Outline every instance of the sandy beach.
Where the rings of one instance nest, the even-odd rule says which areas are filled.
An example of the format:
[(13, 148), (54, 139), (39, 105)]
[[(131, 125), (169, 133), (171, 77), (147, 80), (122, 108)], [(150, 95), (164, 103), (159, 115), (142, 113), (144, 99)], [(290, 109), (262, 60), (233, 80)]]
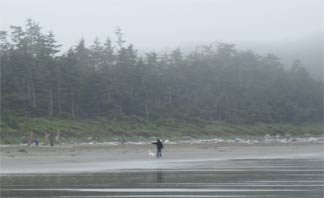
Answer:
[(13, 145), (1, 146), (1, 174), (18, 173), (48, 173), (71, 172), (88, 172), (111, 171), (125, 169), (138, 169), (179, 168), (179, 166), (185, 166), (186, 162), (196, 162), (210, 160), (218, 160), (220, 161), (238, 159), (254, 159), (277, 158), (319, 157), (323, 156), (323, 143), (295, 143), (283, 144), (279, 143), (265, 144), (219, 143), (189, 144), (165, 144), (165, 148), (163, 151), (163, 159), (157, 159), (149, 154), (149, 152), (155, 152), (155, 146), (148, 143), (146, 144), (89, 144), (61, 145), (52, 147), (48, 146), (28, 147), (24, 145)]

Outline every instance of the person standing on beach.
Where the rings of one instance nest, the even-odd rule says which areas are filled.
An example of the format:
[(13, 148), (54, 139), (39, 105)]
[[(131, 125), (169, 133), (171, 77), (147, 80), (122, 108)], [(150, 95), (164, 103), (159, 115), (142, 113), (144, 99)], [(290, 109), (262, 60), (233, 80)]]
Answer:
[(154, 142), (151, 144), (155, 144), (157, 147), (157, 158), (161, 158), (162, 157), (162, 153), (161, 152), (164, 146), (163, 145), (161, 141), (159, 140), (161, 139), (157, 139), (157, 142)]
[(54, 146), (54, 138), (52, 134), (50, 132), (49, 137), (50, 146)]
[(35, 142), (35, 146), (38, 146), (39, 144), (39, 139), (36, 137), (34, 141)]

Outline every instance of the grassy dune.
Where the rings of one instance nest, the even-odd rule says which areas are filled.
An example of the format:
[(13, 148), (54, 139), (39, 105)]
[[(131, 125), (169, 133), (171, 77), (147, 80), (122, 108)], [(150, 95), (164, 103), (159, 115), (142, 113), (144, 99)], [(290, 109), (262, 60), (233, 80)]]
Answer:
[(259, 123), (247, 125), (239, 124), (231, 124), (222, 122), (199, 120), (200, 119), (185, 120), (171, 119), (148, 120), (138, 117), (127, 117), (120, 119), (108, 119), (104, 118), (90, 119), (82, 119), (42, 118), (36, 118), (17, 117), (5, 122), (1, 122), (1, 144), (7, 144), (22, 143), (29, 137), (31, 132), (41, 140), (39, 141), (44, 141), (45, 132), (49, 132), (56, 135), (57, 131), (60, 131), (61, 140), (64, 142), (73, 142), (96, 141), (100, 142), (107, 141), (120, 141), (124, 140), (131, 141), (155, 139), (156, 137), (173, 140), (182, 138), (185, 136), (190, 136), (194, 138), (216, 138), (214, 137), (229, 138), (237, 137), (246, 138), (253, 138), (262, 137), (267, 134), (274, 135), (298, 137), (311, 136), (321, 136), (323, 133), (323, 123), (307, 123), (295, 124), (279, 123), (273, 124)]

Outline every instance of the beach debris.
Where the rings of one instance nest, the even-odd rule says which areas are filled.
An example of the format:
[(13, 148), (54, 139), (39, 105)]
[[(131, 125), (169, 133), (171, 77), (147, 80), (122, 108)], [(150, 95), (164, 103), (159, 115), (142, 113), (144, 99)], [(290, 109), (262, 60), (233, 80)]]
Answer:
[(58, 145), (60, 145), (60, 131), (61, 130), (57, 129), (57, 134), (55, 138), (55, 143)]
[(185, 140), (192, 140), (192, 137), (190, 136), (183, 136), (182, 139)]
[(33, 141), (34, 137), (34, 134), (31, 130), (30, 135), (30, 137), (29, 137), (27, 146), (32, 146)]

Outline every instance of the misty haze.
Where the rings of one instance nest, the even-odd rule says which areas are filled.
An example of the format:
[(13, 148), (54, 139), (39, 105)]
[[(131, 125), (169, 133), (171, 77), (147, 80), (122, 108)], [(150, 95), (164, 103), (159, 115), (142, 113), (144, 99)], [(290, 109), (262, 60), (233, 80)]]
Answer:
[(156, 0), (92, 0), (47, 1), (35, 0), (24, 1), (12, 0), (2, 0), (0, 18), (1, 115), (0, 120), (0, 197), (192, 197), (319, 197), (324, 197), (323, 158), (323, 2), (319, 0), (203, 0)]

